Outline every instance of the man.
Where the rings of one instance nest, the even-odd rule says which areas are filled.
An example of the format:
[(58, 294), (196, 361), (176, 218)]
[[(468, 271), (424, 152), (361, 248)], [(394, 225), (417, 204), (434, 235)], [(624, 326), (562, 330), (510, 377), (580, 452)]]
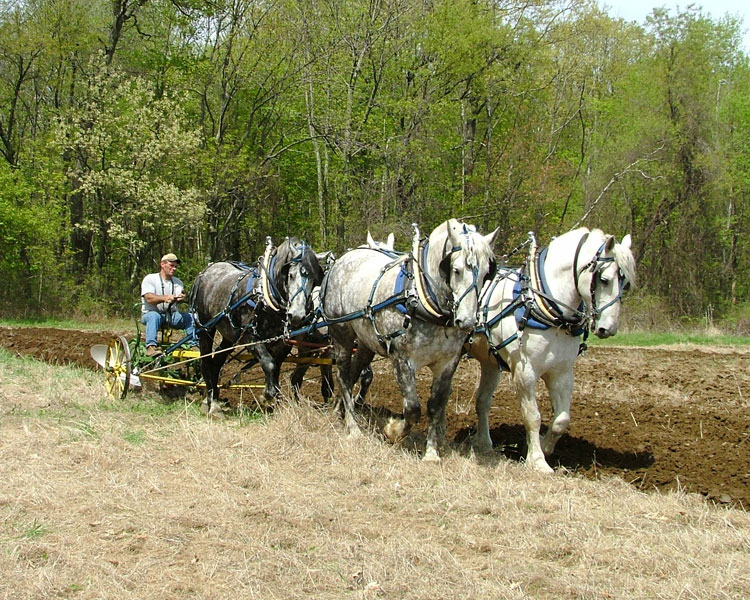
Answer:
[(146, 327), (146, 356), (155, 357), (161, 354), (157, 341), (157, 335), (161, 326), (167, 325), (173, 328), (185, 330), (187, 338), (186, 343), (192, 347), (197, 346), (193, 319), (191, 313), (179, 311), (178, 303), (183, 301), (185, 297), (183, 282), (174, 275), (180, 262), (175, 254), (167, 253), (160, 260), (160, 272), (146, 275), (141, 283), (142, 311), (142, 322)]

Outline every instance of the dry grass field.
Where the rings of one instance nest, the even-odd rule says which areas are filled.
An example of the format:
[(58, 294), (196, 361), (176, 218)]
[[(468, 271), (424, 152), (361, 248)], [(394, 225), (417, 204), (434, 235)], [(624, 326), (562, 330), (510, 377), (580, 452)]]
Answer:
[(147, 392), (117, 403), (107, 400), (99, 373), (76, 367), (50, 365), (0, 351), (0, 598), (161, 599), (206, 598), (373, 598), (414, 599), (473, 598), (665, 598), (750, 598), (750, 515), (741, 509), (713, 505), (699, 495), (683, 491), (646, 493), (614, 476), (595, 482), (575, 474), (537, 475), (500, 453), (482, 456), (448, 449), (440, 465), (423, 464), (412, 450), (387, 445), (374, 434), (351, 442), (333, 413), (310, 402), (286, 402), (265, 418), (244, 413), (219, 423), (205, 421), (192, 401), (166, 402)]

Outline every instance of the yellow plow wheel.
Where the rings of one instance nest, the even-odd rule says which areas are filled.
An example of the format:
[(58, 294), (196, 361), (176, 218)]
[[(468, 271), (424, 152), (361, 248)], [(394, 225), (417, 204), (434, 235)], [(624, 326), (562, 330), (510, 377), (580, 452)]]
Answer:
[(127, 340), (122, 336), (118, 336), (109, 341), (107, 348), (105, 362), (104, 366), (105, 370), (105, 381), (108, 394), (114, 399), (125, 399), (129, 386), (131, 374), (131, 358), (130, 349)]

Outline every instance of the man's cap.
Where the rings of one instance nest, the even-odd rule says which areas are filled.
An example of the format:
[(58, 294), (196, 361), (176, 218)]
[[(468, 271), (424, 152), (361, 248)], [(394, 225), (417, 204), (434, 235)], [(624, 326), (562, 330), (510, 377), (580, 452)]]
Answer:
[(170, 253), (163, 255), (160, 262), (175, 262), (179, 264), (181, 262), (178, 258), (174, 253)]

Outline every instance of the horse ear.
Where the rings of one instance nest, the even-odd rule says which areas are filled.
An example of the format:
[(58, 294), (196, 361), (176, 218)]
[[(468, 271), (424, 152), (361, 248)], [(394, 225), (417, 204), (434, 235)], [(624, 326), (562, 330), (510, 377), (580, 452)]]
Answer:
[(484, 237), (485, 242), (492, 248), (495, 240), (495, 238), (499, 230), (499, 225), (493, 232), (485, 236)]
[(631, 236), (630, 234), (626, 234), (620, 243), (620, 245), (626, 249), (630, 249), (632, 245), (632, 241)]
[(616, 243), (615, 237), (609, 234), (606, 238), (604, 243), (605, 247), (605, 252), (610, 252), (613, 250)]
[(324, 252), (320, 253), (316, 252), (315, 255), (319, 263), (325, 263), (330, 259), (328, 258), (333, 257), (333, 254), (331, 250)]
[(452, 240), (455, 240), (460, 233), (460, 228), (461, 224), (458, 220), (454, 218), (450, 218), (446, 223), (448, 237)]
[(451, 241), (454, 246), (459, 244), (460, 237), (461, 233), (461, 222), (454, 218), (450, 218), (446, 223), (447, 229), (447, 236)]
[(368, 229), (367, 234), (367, 243), (368, 247), (372, 248), (376, 248), (377, 246), (376, 242), (374, 240), (371, 235), (370, 231)]
[(393, 232), (390, 232), (387, 238), (387, 247), (392, 250), (394, 249), (395, 237)]

